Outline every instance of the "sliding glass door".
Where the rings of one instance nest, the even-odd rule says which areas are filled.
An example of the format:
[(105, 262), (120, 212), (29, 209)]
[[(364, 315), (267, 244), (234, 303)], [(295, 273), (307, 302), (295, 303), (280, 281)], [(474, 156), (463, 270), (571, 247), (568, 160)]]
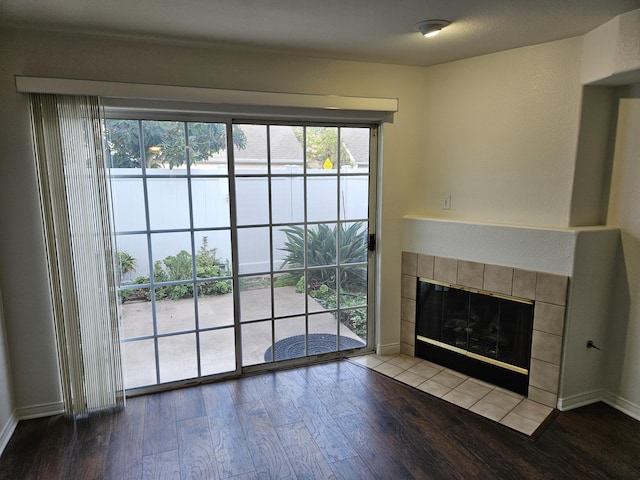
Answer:
[(375, 128), (364, 126), (328, 126), (146, 120), (139, 118), (108, 118), (105, 123), (117, 249), (121, 324), (126, 388), (143, 388), (220, 374), (239, 374), (244, 368), (255, 369), (272, 362), (299, 361), (320, 354), (336, 355), (367, 346), (370, 336), (371, 266), (366, 242), (371, 228), (371, 159), (375, 153)]
[(248, 149), (235, 148), (233, 158), (235, 184), (240, 320), (242, 344), (242, 365), (247, 366), (365, 347), (368, 339), (368, 265), (370, 129), (355, 127), (270, 125), (245, 125), (236, 125), (247, 137)]

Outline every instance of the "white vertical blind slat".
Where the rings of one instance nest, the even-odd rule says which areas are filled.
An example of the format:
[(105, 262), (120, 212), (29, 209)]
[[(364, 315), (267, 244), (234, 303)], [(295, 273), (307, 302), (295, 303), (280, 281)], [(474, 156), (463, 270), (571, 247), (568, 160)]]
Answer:
[(115, 281), (109, 214), (108, 193), (102, 149), (102, 138), (98, 99), (93, 97), (32, 95), (34, 135), (48, 258), (65, 405), (68, 413), (80, 414), (95, 410), (123, 405), (124, 401), (121, 366)]

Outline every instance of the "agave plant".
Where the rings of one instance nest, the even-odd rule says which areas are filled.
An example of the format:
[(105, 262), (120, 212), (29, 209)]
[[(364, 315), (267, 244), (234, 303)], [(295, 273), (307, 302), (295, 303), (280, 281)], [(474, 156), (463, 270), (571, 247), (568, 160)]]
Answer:
[[(307, 229), (306, 250), (308, 267), (331, 266), (337, 265), (337, 246), (339, 240), (340, 264), (361, 264), (367, 261), (367, 246), (365, 241), (366, 229), (363, 222), (356, 222), (349, 224), (341, 224), (338, 236), (336, 227), (325, 224), (319, 224)], [(305, 267), (305, 231), (303, 227), (295, 225), (282, 229), (286, 236), (286, 240), (281, 250), (287, 252), (282, 264), (282, 268), (296, 269)], [(357, 291), (366, 285), (366, 265), (355, 265), (341, 270), (340, 284), (342, 289), (348, 291)], [(332, 290), (336, 290), (335, 268), (309, 269), (307, 283), (315, 288), (325, 285)], [(289, 273), (297, 281), (302, 277), (303, 271)]]

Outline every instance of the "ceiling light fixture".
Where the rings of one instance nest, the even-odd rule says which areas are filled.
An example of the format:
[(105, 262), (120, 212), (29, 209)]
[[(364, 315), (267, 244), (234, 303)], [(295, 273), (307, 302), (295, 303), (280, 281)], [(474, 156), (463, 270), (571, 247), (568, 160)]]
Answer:
[(439, 19), (428, 20), (422, 21), (414, 25), (414, 29), (421, 33), (425, 37), (431, 37), (437, 35), (440, 31), (451, 23), (450, 21)]

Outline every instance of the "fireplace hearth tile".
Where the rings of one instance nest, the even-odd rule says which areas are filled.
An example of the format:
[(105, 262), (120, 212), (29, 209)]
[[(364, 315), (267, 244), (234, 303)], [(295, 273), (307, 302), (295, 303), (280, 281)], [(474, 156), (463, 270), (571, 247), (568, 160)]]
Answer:
[(441, 398), (451, 391), (451, 388), (434, 381), (430, 379), (417, 386), (417, 388), (431, 395), (436, 397)]
[(419, 358), (402, 355), (398, 355), (388, 361), (388, 363), (399, 367), (405, 370), (410, 368), (420, 362)]
[(450, 388), (454, 388), (464, 382), (468, 377), (464, 376), (461, 374), (448, 369), (445, 369), (430, 379), (445, 386)]
[[(420, 360), (408, 369), (402, 369), (397, 365), (406, 365), (407, 355), (382, 355), (370, 354), (350, 359), (365, 368), (369, 368), (428, 394), (485, 417), (524, 434), (531, 436), (553, 411), (557, 396), (533, 387), (529, 388), (529, 399), (474, 378), (468, 378), (462, 374), (425, 360)], [(462, 378), (463, 382), (454, 388), (439, 383), (433, 379), (439, 374), (446, 374)], [(549, 406), (533, 397), (539, 397), (552, 403)], [(502, 408), (502, 406), (512, 406), (512, 408)]]
[(353, 360), (358, 363), (372, 369), (377, 366), (378, 366), (386, 361), (375, 355), (363, 355), (365, 356), (354, 357)]
[(481, 381), (470, 378), (458, 386), (455, 390), (459, 392), (473, 397), (478, 400), (482, 398), (492, 391), (494, 387)]
[(394, 377), (397, 380), (401, 382), (409, 385), (413, 387), (416, 387), (427, 380), (426, 378), (419, 375), (408, 370), (407, 370)]
[(518, 399), (519, 401), (525, 398), (524, 396), (510, 390), (500, 387), (495, 387), (495, 390)]
[(539, 427), (540, 423), (521, 416), (511, 411), (499, 422), (508, 427), (525, 434), (531, 436), (536, 430)]
[(423, 360), (415, 365), (408, 369), (409, 371), (417, 374), (422, 376), (426, 379), (429, 379), (441, 372), (444, 368)]
[(393, 378), (398, 375), (404, 371), (404, 369), (388, 362), (385, 362), (373, 368), (376, 371), (383, 374)]
[(476, 403), (478, 399), (470, 395), (461, 392), (457, 389), (454, 389), (442, 397), (445, 400), (449, 402), (457, 405), (463, 408), (468, 409)]
[(484, 400), (480, 400), (472, 406), (469, 410), (493, 421), (499, 422), (509, 413), (509, 409), (505, 409), (483, 401)]
[(526, 418), (533, 421), (540, 423), (546, 419), (547, 417), (553, 410), (551, 407), (547, 407), (540, 404), (532, 401), (528, 399), (525, 399), (521, 402), (513, 409), (513, 413)]
[(508, 411), (512, 410), (517, 405), (522, 401), (522, 397), (520, 398), (516, 398), (501, 391), (494, 389), (494, 390), (482, 398), (482, 402), (484, 402)]

